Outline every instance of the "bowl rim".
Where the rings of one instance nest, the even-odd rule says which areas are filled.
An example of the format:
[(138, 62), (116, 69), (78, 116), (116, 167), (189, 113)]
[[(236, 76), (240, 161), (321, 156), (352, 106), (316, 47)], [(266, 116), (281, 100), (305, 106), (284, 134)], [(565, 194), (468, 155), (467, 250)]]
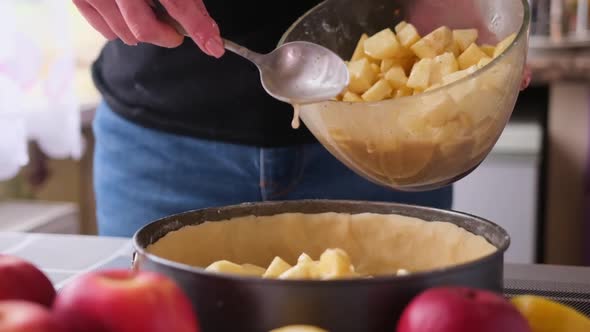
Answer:
[[(523, 20), (515, 38), (509, 46), (500, 55), (495, 58), (487, 65), (466, 76), (451, 83), (431, 90), (425, 91), (417, 95), (406, 96), (394, 99), (389, 99), (372, 102), (349, 102), (334, 100), (329, 100), (308, 104), (311, 105), (333, 104), (362, 105), (370, 107), (377, 105), (381, 105), (398, 102), (403, 99), (405, 103), (415, 98), (416, 100), (439, 92), (443, 89), (447, 89), (458, 86), (474, 79), (491, 69), (501, 62), (503, 58), (514, 51), (516, 45), (522, 42), (526, 42), (528, 36), (531, 14), (530, 9), (529, 0), (520, 0), (523, 7)], [(284, 33), (278, 42), (278, 46), (283, 45), (287, 37), (294, 29), (297, 26), (313, 12), (317, 9), (325, 5), (330, 0), (324, 0), (303, 14), (293, 23), (289, 27)]]
[[(133, 260), (135, 265), (136, 259), (140, 256), (160, 265), (196, 275), (200, 277), (243, 282), (253, 285), (298, 285), (315, 287), (357, 285), (361, 282), (373, 284), (378, 284), (394, 282), (410, 282), (416, 279), (427, 278), (437, 278), (453, 273), (459, 273), (483, 265), (500, 257), (503, 261), (504, 254), (510, 245), (511, 239), (507, 231), (499, 225), (486, 219), (464, 212), (400, 203), (350, 200), (310, 199), (303, 200), (250, 202), (232, 205), (191, 210), (158, 219), (145, 225), (135, 233), (132, 240), (134, 248)], [(502, 245), (496, 246), (490, 242), (497, 250), (485, 256), (464, 263), (423, 271), (411, 273), (407, 275), (381, 275), (369, 278), (347, 278), (328, 280), (307, 279), (303, 280), (267, 279), (258, 277), (206, 272), (204, 267), (197, 267), (167, 259), (148, 252), (146, 247), (140, 244), (140, 237), (151, 227), (155, 227), (159, 224), (164, 225), (174, 222), (174, 217), (186, 216), (208, 211), (215, 211), (241, 209), (257, 207), (268, 207), (284, 205), (288, 206), (299, 205), (308, 203), (321, 204), (367, 205), (378, 206), (395, 209), (415, 209), (436, 214), (442, 214), (470, 219), (487, 224), (492, 227), (503, 236)], [(155, 240), (149, 239), (152, 244), (170, 232), (179, 230), (187, 226), (196, 225), (205, 221), (195, 221), (195, 223), (182, 223), (178, 228), (170, 229), (163, 235)], [(222, 222), (230, 219), (220, 219), (213, 222)], [(398, 212), (393, 212), (389, 214), (405, 215)], [(280, 213), (289, 213), (288, 210)]]

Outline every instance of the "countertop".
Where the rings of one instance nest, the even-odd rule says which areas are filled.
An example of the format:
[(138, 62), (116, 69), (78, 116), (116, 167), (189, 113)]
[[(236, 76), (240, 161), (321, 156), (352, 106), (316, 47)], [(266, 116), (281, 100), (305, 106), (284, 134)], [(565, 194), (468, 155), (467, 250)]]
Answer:
[(83, 273), (94, 270), (114, 268), (130, 268), (132, 259), (133, 247), (130, 239), (120, 238), (73, 235), (63, 235), (32, 233), (19, 233), (7, 232), (0, 234), (0, 253), (11, 254), (26, 259), (42, 269), (58, 288), (77, 275)]

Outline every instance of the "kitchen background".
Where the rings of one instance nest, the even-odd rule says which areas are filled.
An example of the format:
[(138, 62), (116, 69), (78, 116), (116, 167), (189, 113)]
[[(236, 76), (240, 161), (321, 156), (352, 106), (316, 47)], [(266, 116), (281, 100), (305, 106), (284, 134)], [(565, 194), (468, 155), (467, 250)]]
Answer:
[[(533, 74), (532, 86), (521, 94), (512, 118), (492, 153), (477, 170), (455, 185), (454, 209), (485, 217), (505, 227), (512, 236), (512, 245), (506, 257), (509, 262), (577, 265), (590, 264), (590, 218), (586, 210), (587, 175), (590, 170), (588, 156), (590, 149), (590, 33), (588, 0), (531, 0), (533, 18), (528, 61)], [(99, 97), (90, 79), (89, 67), (105, 41), (89, 27), (68, 0), (3, 0), (0, 4), (0, 36), (5, 46), (0, 51), (0, 231), (17, 231), (94, 234), (96, 230), (92, 181), (92, 165), (93, 139), (90, 125)]]

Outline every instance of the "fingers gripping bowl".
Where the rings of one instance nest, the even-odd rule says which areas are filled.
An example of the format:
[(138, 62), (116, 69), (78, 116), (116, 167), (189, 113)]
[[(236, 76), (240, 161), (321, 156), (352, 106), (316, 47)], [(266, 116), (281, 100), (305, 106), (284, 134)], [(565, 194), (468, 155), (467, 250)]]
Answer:
[[(144, 227), (135, 236), (136, 255), (134, 265), (137, 269), (161, 272), (175, 279), (190, 297), (201, 320), (203, 331), (266, 331), (292, 324), (311, 324), (335, 332), (358, 331), (392, 331), (399, 315), (407, 303), (422, 290), (439, 285), (460, 285), (484, 288), (500, 292), (502, 288), (503, 255), (509, 244), (509, 237), (503, 229), (483, 219), (454, 212), (388, 203), (333, 201), (292, 201), (247, 204), (194, 211), (168, 217)], [(354, 277), (335, 280), (287, 280), (236, 275), (206, 271), (205, 267), (219, 260), (228, 260), (236, 263), (266, 266), (278, 255), (292, 265), (303, 251), (315, 259), (327, 248), (340, 248), (346, 251), (358, 272), (371, 278)], [(395, 275), (400, 268), (409, 269), (410, 275)]]
[(282, 38), (281, 43), (299, 40), (311, 41), (331, 49), (345, 59), (350, 59), (362, 34), (373, 35), (387, 27), (393, 30), (397, 24), (403, 21), (413, 24), (422, 36), (439, 27), (445, 26), (451, 29), (465, 29), (476, 28), (479, 32), (478, 45), (495, 44), (509, 36), (514, 36), (508, 47), (484, 67), (447, 85), (422, 91), (416, 95), (371, 102), (328, 101), (300, 106), (301, 119), (320, 142), (338, 159), (360, 175), (376, 183), (400, 190), (427, 190), (447, 185), (467, 175), (482, 162), (498, 139), (512, 113), (520, 87), (527, 51), (529, 12), (527, 0), (500, 0), (496, 1), (480, 0), (443, 1), (427, 0), (368, 0), (364, 1), (344, 0), (327, 0), (307, 13), (291, 26)]

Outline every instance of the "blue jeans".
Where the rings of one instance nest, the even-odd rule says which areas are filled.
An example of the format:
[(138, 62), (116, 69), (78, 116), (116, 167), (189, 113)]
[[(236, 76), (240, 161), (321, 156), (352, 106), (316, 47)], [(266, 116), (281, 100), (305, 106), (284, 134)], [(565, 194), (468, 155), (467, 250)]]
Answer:
[(319, 199), (340, 199), (401, 202), (450, 209), (452, 202), (452, 186), (434, 191), (417, 193), (400, 192), (376, 185), (355, 174), (336, 159), (319, 144), (312, 144), (289, 147), (267, 148), (230, 144), (175, 135), (141, 127), (113, 113), (104, 102), (98, 109), (93, 128), (96, 140), (94, 160), (94, 185), (96, 194), (99, 235), (130, 237), (145, 224), (168, 215), (199, 208), (268, 200)]

